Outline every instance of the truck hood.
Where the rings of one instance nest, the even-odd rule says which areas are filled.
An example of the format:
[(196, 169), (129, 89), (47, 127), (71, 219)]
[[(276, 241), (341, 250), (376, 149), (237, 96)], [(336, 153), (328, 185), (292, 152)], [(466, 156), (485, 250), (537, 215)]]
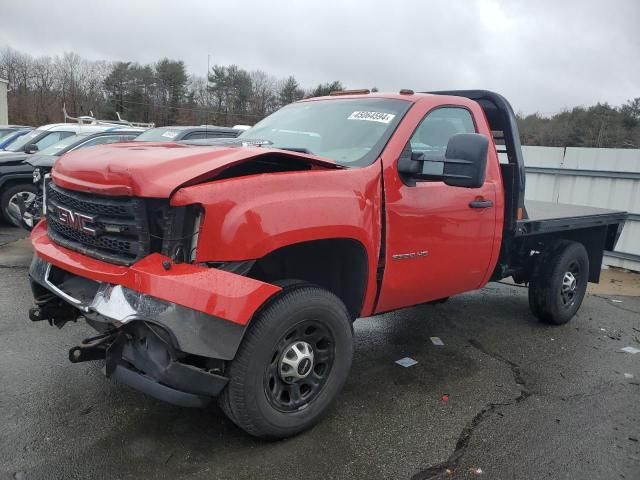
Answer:
[(168, 198), (177, 188), (211, 180), (226, 170), (226, 177), (263, 173), (271, 170), (258, 168), (236, 169), (232, 175), (228, 168), (250, 163), (276, 165), (280, 162), (281, 166), (271, 171), (280, 171), (310, 169), (334, 169), (343, 167), (335, 162), (317, 156), (277, 149), (252, 146), (198, 146), (174, 143), (146, 143), (139, 142), (107, 145), (78, 150), (64, 155), (55, 163), (52, 176), (57, 185), (74, 190), (105, 195)]
[(50, 169), (55, 163), (58, 160), (59, 156), (55, 155), (51, 155), (33, 154), (25, 159), (25, 163), (30, 165), (35, 168), (39, 168)]
[(12, 165), (19, 164), (29, 157), (29, 154), (21, 152), (0, 152), (0, 165)]

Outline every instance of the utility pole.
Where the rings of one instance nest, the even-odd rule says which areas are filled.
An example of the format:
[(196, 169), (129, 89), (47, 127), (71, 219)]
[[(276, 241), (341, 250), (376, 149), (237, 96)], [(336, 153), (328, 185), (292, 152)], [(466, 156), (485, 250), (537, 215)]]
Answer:
[(206, 85), (206, 89), (207, 107), (206, 124), (209, 125), (210, 123), (210, 113), (211, 109), (210, 94), (209, 82), (210, 66), (210, 55), (208, 52), (207, 57), (207, 62)]

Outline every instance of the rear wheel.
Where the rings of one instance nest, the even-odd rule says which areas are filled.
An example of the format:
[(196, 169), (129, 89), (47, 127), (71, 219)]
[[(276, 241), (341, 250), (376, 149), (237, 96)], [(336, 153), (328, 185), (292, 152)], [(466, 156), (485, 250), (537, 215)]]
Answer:
[(583, 301), (587, 287), (589, 272), (589, 261), (587, 252), (583, 245), (577, 242), (563, 240), (554, 245), (549, 251), (542, 254), (535, 266), (529, 286), (529, 302), (531, 310), (538, 318), (547, 323), (559, 325), (568, 322), (575, 314)]
[(352, 324), (346, 308), (339, 298), (324, 289), (308, 284), (290, 284), (252, 321), (238, 352), (227, 371), (230, 381), (220, 399), (220, 405), (231, 420), (248, 433), (258, 437), (275, 439), (291, 436), (308, 429), (324, 415), (344, 385), (350, 369), (353, 355)]
[(18, 185), (13, 185), (6, 189), (0, 197), (0, 208), (3, 218), (8, 222), (16, 226), (22, 226), (22, 216), (20, 204), (22, 202), (27, 205), (34, 201), (38, 191), (36, 186), (32, 184), (16, 184)]

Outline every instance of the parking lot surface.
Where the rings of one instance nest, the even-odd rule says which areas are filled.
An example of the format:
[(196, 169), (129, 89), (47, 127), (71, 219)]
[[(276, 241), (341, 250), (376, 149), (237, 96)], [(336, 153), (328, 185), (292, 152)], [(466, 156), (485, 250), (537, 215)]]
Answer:
[[(383, 479), (470, 478), (523, 479), (640, 479), (640, 355), (620, 351), (625, 346), (640, 347), (640, 297), (589, 294), (576, 318), (566, 326), (550, 327), (539, 323), (528, 310), (526, 288), (496, 283), (437, 305), (424, 305), (355, 322), (356, 353), (349, 381), (328, 417), (308, 433), (280, 442), (262, 442), (249, 437), (233, 425), (215, 405), (202, 410), (189, 410), (168, 405), (104, 378), (100, 362), (70, 364), (66, 352), (94, 332), (84, 323), (69, 324), (61, 330), (27, 320), (31, 297), (27, 279), (28, 250), (20, 232), (5, 228), (0, 229), (0, 330), (0, 475), (9, 478), (33, 479), (108, 478), (164, 478), (267, 479), (274, 478), (343, 479), (352, 478)], [(405, 369), (394, 361), (408, 356), (419, 363)], [(445, 345), (434, 345), (429, 337), (439, 337)]]

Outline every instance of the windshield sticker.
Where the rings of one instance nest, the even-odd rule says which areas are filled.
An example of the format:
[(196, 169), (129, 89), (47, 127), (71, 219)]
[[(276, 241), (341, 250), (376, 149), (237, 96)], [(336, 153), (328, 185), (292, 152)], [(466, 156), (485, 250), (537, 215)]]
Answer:
[(162, 137), (173, 138), (177, 135), (178, 132), (174, 131), (167, 131), (162, 134)]
[(350, 120), (360, 120), (377, 122), (387, 124), (391, 122), (395, 116), (394, 114), (386, 113), (382, 112), (364, 111), (355, 111), (347, 118)]

